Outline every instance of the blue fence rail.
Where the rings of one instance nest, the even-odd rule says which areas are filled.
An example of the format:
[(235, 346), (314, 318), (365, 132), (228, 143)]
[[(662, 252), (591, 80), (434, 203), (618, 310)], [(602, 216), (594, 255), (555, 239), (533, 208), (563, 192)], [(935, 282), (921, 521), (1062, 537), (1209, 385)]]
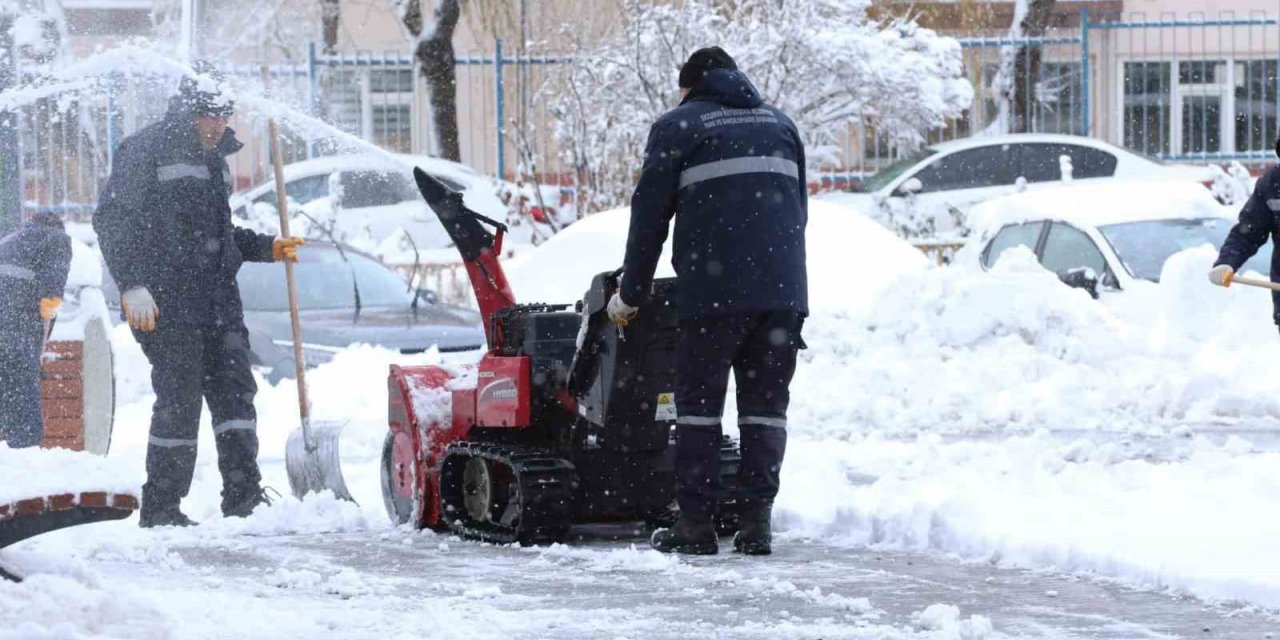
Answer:
[[(1085, 7), (1075, 25), (1057, 29), (1037, 38), (1010, 38), (1002, 33), (969, 33), (959, 37), (967, 75), (976, 89), (975, 105), (961, 117), (927, 135), (931, 143), (978, 134), (988, 129), (998, 106), (993, 85), (1002, 50), (1011, 47), (1038, 47), (1042, 55), (1037, 89), (1025, 104), (1015, 105), (1035, 132), (1090, 135), (1147, 155), (1173, 161), (1259, 164), (1273, 160), (1273, 143), (1280, 130), (1280, 16), (1261, 13), (1148, 17), (1140, 13), (1099, 15)], [(572, 168), (565, 165), (554, 138), (555, 120), (538, 98), (568, 59), (550, 55), (525, 55), (496, 40), (489, 52), (457, 55), (459, 119), (463, 162), (482, 172), (543, 183), (568, 183)], [(413, 58), (404, 52), (325, 55), (313, 47), (305, 63), (271, 67), (276, 96), (292, 97), (299, 108), (315, 113), (345, 130), (394, 151), (429, 155), (436, 147), (427, 89)], [(120, 139), (161, 114), (168, 88), (122, 84), (97, 104), (61, 103), (55, 99), (26, 109), (18, 116), (27, 207), (55, 207), (86, 216), (109, 169), (113, 149)], [(865, 176), (906, 153), (869, 122), (853, 123), (841, 143), (844, 166), (829, 168), (837, 176)], [(238, 123), (251, 147), (234, 158), (238, 187), (269, 181), (268, 152), (258, 123)], [(299, 139), (285, 146), (290, 159), (305, 158), (317, 151)], [(260, 76), (260, 66), (227, 66), (228, 72), (248, 79)]]

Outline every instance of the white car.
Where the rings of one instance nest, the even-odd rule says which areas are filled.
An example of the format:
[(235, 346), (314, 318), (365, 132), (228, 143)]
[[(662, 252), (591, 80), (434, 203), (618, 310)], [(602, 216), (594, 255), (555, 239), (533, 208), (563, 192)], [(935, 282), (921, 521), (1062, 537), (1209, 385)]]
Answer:
[(826, 196), (857, 208), (905, 236), (933, 236), (962, 235), (967, 226), (966, 215), (974, 204), (1022, 190), (1031, 191), (1063, 183), (1064, 175), (1075, 182), (1093, 182), (1114, 179), (1149, 179), (1210, 183), (1214, 177), (1210, 168), (1166, 165), (1093, 138), (1051, 134), (1014, 134), (997, 136), (975, 137), (932, 145), (913, 155), (893, 163), (861, 183), (858, 193)]
[[(505, 184), (461, 164), (427, 156), (358, 154), (318, 158), (284, 166), (285, 191), (292, 204), (304, 214), (302, 235), (340, 241), (357, 246), (388, 263), (449, 262), (456, 260), (456, 251), (448, 248), (451, 242), (436, 215), (431, 212), (418, 191), (412, 177), (412, 168), (417, 166), (464, 195), (468, 207), (481, 214), (512, 226), (507, 245), (516, 248), (530, 244), (537, 233), (536, 223), (521, 224), (510, 219), (509, 208), (498, 195), (504, 192)], [(248, 227), (272, 222), (277, 200), (274, 180), (232, 196), (233, 214)], [(337, 237), (326, 238), (318, 227), (331, 226)]]
[[(1193, 183), (1172, 183), (1165, 181), (1114, 181), (1109, 183), (1068, 185), (998, 198), (973, 207), (970, 218), (980, 229), (966, 254), (970, 260), (976, 259), (984, 269), (993, 266), (1002, 253), (1016, 246), (1025, 246), (1034, 252), (1041, 265), (1072, 286), (1086, 289), (1091, 292), (1124, 290), (1139, 281), (1158, 282), (1166, 260), (1181, 251), (1206, 245), (1219, 249), (1236, 220), (1236, 208), (1219, 204), (1203, 186)], [(1268, 243), (1243, 268), (1262, 273), (1268, 273), (1272, 249)]]

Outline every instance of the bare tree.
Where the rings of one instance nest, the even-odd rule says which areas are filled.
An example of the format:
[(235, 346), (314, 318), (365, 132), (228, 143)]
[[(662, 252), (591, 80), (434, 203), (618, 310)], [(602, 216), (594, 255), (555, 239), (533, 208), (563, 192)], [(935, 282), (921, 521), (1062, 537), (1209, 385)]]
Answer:
[(998, 97), (998, 113), (988, 130), (989, 133), (1022, 133), (1030, 130), (1034, 115), (1033, 106), (1042, 98), (1039, 94), (1042, 47), (1037, 43), (1030, 43), (1025, 41), (1046, 35), (1056, 0), (1017, 0), (1008, 37), (1016, 43), (1002, 47), (1000, 67), (994, 82)]
[(320, 0), (323, 41), (325, 53), (332, 54), (336, 52), (338, 40), (338, 35), (341, 22), (341, 0)]
[(432, 115), (440, 156), (453, 161), (461, 161), (457, 109), (457, 77), (453, 36), (461, 14), (461, 0), (434, 0), (434, 10), (431, 23), (426, 21), (421, 4), (423, 0), (395, 0), (402, 21), (416, 43), (414, 52), (429, 90)]

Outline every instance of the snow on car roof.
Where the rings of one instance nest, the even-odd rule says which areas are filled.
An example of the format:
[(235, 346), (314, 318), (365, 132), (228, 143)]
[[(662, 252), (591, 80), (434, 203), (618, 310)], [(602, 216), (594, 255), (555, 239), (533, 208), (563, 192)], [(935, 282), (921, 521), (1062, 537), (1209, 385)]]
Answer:
[(952, 140), (928, 145), (928, 148), (940, 153), (944, 153), (972, 148), (1002, 144), (1023, 143), (1051, 143), (1072, 144), (1114, 151), (1118, 148), (1097, 139), (1073, 135), (1030, 133), (1026, 134), (1012, 134), (988, 136), (976, 136)]
[(286, 182), (297, 178), (343, 170), (382, 170), (396, 172), (409, 172), (411, 167), (419, 167), (431, 173), (457, 179), (463, 182), (471, 183), (487, 177), (472, 168), (462, 164), (439, 158), (422, 155), (357, 153), (322, 157), (291, 163), (284, 166), (284, 174)]
[(969, 214), (970, 227), (979, 232), (990, 231), (1006, 224), (1032, 220), (1054, 219), (1084, 226), (1097, 226), (1149, 220), (1181, 218), (1235, 218), (1236, 209), (1219, 204), (1208, 189), (1198, 183), (1166, 180), (1109, 180), (1090, 184), (1076, 183), (1064, 184), (1004, 196), (976, 205)]

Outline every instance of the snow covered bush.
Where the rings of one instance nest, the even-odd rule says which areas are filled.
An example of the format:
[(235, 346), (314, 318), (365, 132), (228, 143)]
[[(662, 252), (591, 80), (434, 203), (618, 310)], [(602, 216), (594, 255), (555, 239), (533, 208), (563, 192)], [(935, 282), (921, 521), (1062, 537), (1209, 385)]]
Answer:
[(907, 147), (924, 142), (924, 133), (958, 115), (972, 102), (972, 87), (963, 77), (960, 43), (902, 18), (882, 23), (868, 17), (869, 0), (691, 0), (677, 7), (627, 0), (617, 33), (589, 49), (582, 49), (557, 83), (548, 88), (547, 99), (559, 124), (556, 134), (577, 172), (588, 205), (595, 210), (624, 203), (641, 160), (649, 126), (661, 114), (678, 103), (677, 74), (691, 51), (716, 44), (729, 52), (769, 102), (793, 118), (807, 141), (811, 164), (836, 161), (836, 142), (853, 121), (865, 120)]

